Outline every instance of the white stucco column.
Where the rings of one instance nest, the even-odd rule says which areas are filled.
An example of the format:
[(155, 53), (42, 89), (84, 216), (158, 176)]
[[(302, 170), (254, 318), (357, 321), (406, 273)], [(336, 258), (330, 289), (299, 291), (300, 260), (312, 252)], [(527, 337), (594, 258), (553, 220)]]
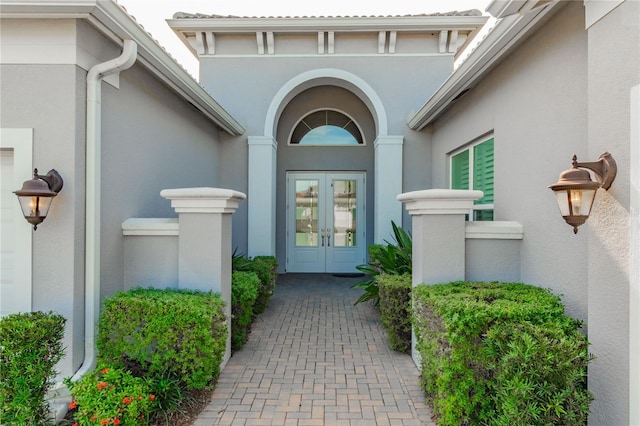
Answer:
[(276, 216), (276, 167), (277, 143), (272, 137), (258, 136), (248, 136), (248, 143), (248, 256), (268, 255), (275, 256), (276, 238), (275, 232)]
[[(200, 188), (168, 189), (161, 191), (161, 196), (171, 201), (171, 205), (179, 215), (178, 260), (178, 288), (186, 289), (217, 292), (226, 304), (225, 311), (227, 319), (231, 318), (231, 304), (232, 242), (231, 238), (232, 226), (232, 215), (236, 210), (240, 201), (246, 198), (245, 194), (228, 189)], [(224, 366), (230, 356), (230, 319), (227, 323), (228, 334), (227, 347), (223, 361)]]
[(469, 214), (475, 201), (483, 196), (482, 191), (466, 190), (431, 189), (400, 194), (397, 199), (406, 204), (406, 209), (412, 217), (412, 227), (413, 249), (412, 255), (413, 285), (442, 283), (465, 279), (465, 214)]
[(403, 157), (403, 136), (379, 136), (374, 143), (375, 160), (375, 176), (374, 185), (375, 189), (374, 222), (374, 243), (381, 244), (393, 235), (391, 221), (395, 222), (398, 226), (402, 226), (402, 206), (396, 202), (396, 198), (402, 191)]
[[(413, 287), (423, 283), (430, 284), (443, 283), (465, 279), (465, 215), (471, 211), (474, 201), (484, 196), (482, 191), (464, 190), (432, 189), (401, 194), (396, 198), (405, 204), (407, 210), (412, 217), (412, 281)], [(420, 356), (416, 349), (416, 338), (412, 333), (412, 357), (416, 365), (420, 369)]]

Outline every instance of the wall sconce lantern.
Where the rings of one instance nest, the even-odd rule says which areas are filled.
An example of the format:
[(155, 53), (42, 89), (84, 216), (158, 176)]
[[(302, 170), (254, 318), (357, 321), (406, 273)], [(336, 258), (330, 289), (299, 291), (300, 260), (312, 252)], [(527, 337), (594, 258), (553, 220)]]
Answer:
[(46, 218), (52, 200), (63, 187), (63, 180), (59, 174), (55, 169), (50, 170), (46, 175), (38, 175), (38, 170), (34, 169), (34, 178), (24, 182), (22, 188), (14, 192), (18, 197), (25, 219), (34, 226), (35, 231), (38, 225)]
[[(548, 187), (554, 191), (562, 216), (569, 225), (573, 226), (574, 234), (578, 233), (578, 226), (582, 225), (588, 218), (591, 210), (597, 189), (601, 188), (608, 190), (615, 178), (617, 171), (617, 165), (610, 153), (604, 152), (596, 162), (579, 163), (575, 154), (572, 160), (572, 168), (562, 172), (557, 182)], [(592, 181), (590, 173), (584, 169), (592, 170), (598, 182)]]

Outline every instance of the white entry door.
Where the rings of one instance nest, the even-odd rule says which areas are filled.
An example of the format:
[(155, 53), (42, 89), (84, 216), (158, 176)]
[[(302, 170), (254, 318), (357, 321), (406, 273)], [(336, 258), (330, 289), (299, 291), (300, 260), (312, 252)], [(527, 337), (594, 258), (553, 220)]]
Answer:
[(355, 266), (365, 262), (366, 249), (365, 226), (365, 174), (349, 172), (289, 172), (287, 176), (287, 272), (342, 273), (357, 272)]

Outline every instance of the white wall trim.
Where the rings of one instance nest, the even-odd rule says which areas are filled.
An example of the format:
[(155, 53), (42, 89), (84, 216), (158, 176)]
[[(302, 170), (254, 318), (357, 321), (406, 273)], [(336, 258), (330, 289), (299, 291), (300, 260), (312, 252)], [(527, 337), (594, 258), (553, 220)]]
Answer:
[(593, 25), (621, 4), (627, 0), (584, 0), (585, 12), (585, 29), (589, 29)]
[(505, 239), (522, 240), (524, 234), (523, 227), (520, 223), (512, 221), (473, 221), (466, 223), (465, 236), (466, 239), (486, 239), (501, 240)]
[(122, 223), (123, 236), (179, 236), (179, 222), (177, 218), (130, 218)]
[(387, 117), (384, 105), (373, 88), (361, 78), (349, 72), (337, 69), (325, 68), (304, 72), (292, 78), (282, 86), (273, 98), (270, 104), (266, 115), (264, 129), (264, 137), (275, 137), (276, 123), (282, 110), (291, 99), (304, 90), (329, 83), (339, 86), (351, 91), (363, 101), (370, 109), (376, 123), (378, 136), (386, 136), (388, 132)]
[[(17, 199), (13, 219), (16, 226), (15, 231), (15, 257), (16, 281), (20, 280), (19, 288), (21, 292), (19, 299), (21, 302), (19, 306), (15, 306), (15, 312), (30, 312), (32, 308), (32, 227), (23, 217)], [(0, 132), (0, 148), (13, 150), (14, 172), (13, 180), (17, 186), (18, 190), (22, 182), (33, 177), (33, 128), (2, 128)]]
[(640, 424), (640, 406), (638, 402), (640, 398), (640, 356), (640, 84), (631, 89), (630, 122), (630, 234), (630, 247), (631, 251), (629, 292), (630, 300), (629, 310), (630, 314), (629, 319), (629, 374), (630, 378), (629, 389), (629, 406), (630, 411), (629, 420), (632, 425)]

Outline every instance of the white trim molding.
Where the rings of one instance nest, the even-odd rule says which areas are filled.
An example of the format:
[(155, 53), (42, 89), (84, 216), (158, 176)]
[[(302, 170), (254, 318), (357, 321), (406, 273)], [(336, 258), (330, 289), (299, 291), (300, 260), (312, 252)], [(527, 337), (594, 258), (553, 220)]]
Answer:
[[(16, 312), (30, 312), (32, 308), (32, 241), (33, 235), (32, 226), (23, 218), (21, 209), (16, 199), (13, 221), (15, 225), (14, 258), (15, 277), (17, 286), (20, 292), (19, 296), (12, 299), (18, 302), (12, 309)], [(33, 128), (1, 128), (0, 133), (0, 149), (5, 149), (13, 151), (13, 182), (17, 190), (23, 181), (31, 179), (33, 175)]]
[(627, 0), (584, 0), (585, 14), (585, 29), (589, 28), (609, 13)]
[(640, 365), (638, 361), (640, 357), (640, 84), (631, 89), (630, 122), (630, 219), (630, 247), (631, 251), (629, 297), (630, 301), (629, 308), (629, 374), (630, 378), (629, 395), (629, 405), (630, 409), (629, 424), (635, 425), (640, 423), (640, 407), (637, 403), (640, 399)]
[(179, 236), (179, 222), (177, 218), (130, 218), (122, 223), (123, 236)]
[(474, 221), (466, 223), (465, 236), (466, 239), (479, 239), (508, 240), (522, 240), (524, 235), (523, 227), (520, 223), (512, 221)]

